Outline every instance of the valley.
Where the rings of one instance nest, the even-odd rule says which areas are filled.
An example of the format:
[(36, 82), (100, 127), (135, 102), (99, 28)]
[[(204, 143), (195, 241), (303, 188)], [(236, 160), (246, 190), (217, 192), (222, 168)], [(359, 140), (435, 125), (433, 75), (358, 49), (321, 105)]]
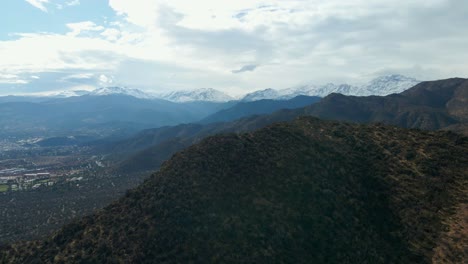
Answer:
[(1, 152), (0, 173), (0, 244), (25, 239), (35, 239), (43, 237), (76, 218), (89, 214), (105, 206), (128, 190), (138, 185), (146, 175), (138, 174), (129, 174), (125, 175), (110, 173), (108, 165), (102, 155), (95, 155), (91, 146), (68, 145), (64, 146), (41, 146), (32, 140), (21, 140), (17, 142), (10, 142), (2, 145), (5, 150)]

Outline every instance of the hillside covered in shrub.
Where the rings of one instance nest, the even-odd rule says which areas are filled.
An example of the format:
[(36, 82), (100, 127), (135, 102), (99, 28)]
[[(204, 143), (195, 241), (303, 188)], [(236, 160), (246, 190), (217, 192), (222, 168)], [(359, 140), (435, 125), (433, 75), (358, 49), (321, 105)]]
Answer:
[(19, 243), (3, 247), (0, 251), (0, 262), (13, 263), (204, 263), (208, 262), (290, 263), (461, 263), (467, 259), (467, 222), (468, 138), (451, 132), (428, 132), (381, 125), (361, 125), (319, 120), (311, 117), (302, 117), (290, 123), (275, 124), (251, 133), (210, 137), (178, 153), (140, 186), (101, 211), (68, 225), (47, 240)]

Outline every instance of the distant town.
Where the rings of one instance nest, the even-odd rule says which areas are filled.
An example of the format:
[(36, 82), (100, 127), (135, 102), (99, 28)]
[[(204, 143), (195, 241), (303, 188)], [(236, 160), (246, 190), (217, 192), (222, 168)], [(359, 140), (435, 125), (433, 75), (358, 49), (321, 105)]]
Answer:
[(84, 155), (85, 149), (74, 146), (65, 146), (49, 148), (38, 147), (33, 145), (34, 140), (23, 140), (14, 142), (5, 140), (0, 143), (2, 151), (0, 162), (0, 193), (3, 193), (32, 190), (54, 186), (57, 182), (78, 182), (84, 179), (83, 175), (87, 172), (94, 171), (105, 166), (100, 157)]

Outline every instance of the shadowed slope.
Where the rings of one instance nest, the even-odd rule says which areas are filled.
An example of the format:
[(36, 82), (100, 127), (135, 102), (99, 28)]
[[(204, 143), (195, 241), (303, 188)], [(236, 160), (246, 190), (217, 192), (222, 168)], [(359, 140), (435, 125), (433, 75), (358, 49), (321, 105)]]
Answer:
[(321, 97), (303, 96), (298, 96), (288, 100), (267, 100), (267, 99), (250, 102), (241, 102), (229, 108), (222, 110), (207, 117), (202, 120), (201, 123), (225, 122), (235, 120), (244, 117), (255, 115), (265, 114), (269, 114), (282, 109), (292, 109), (301, 108), (315, 103), (320, 101)]
[(118, 261), (138, 263), (210, 262), (301, 263), (413, 263), (430, 262), (436, 255), (449, 261), (462, 261), (465, 256), (448, 238), (458, 226), (451, 217), (458, 214), (466, 201), (466, 184), (468, 167), (468, 139), (455, 134), (443, 132), (425, 132), (378, 125), (357, 125), (322, 121), (311, 118), (301, 118), (291, 123), (277, 124), (249, 134), (211, 137), (177, 154), (141, 186), (97, 214), (65, 227), (53, 237), (44, 241), (17, 244), (6, 248), (0, 254), (4, 261), (20, 263), (37, 261), (62, 263), (77, 262), (98, 263)]

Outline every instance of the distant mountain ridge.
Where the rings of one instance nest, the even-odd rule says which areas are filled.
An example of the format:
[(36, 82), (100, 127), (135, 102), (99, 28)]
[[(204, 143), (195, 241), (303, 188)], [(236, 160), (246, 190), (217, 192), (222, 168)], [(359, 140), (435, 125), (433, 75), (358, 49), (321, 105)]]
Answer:
[[(50, 93), (36, 96), (37, 97), (63, 98), (87, 95), (91, 96), (120, 95), (127, 95), (142, 99), (161, 99), (177, 103), (196, 102), (225, 102), (237, 100), (247, 102), (267, 99), (274, 100), (287, 100), (299, 96), (313, 96), (324, 97), (333, 93), (339, 93), (344, 95), (365, 96), (369, 96), (373, 95), (382, 96), (402, 92), (421, 82), (413, 78), (395, 74), (375, 78), (368, 83), (363, 85), (337, 84), (330, 83), (323, 85), (307, 84), (279, 90), (271, 88), (252, 92), (245, 95), (239, 99), (231, 96), (224, 92), (211, 88), (204, 88), (192, 90), (188, 90), (174, 91), (166, 93), (155, 93), (145, 92), (138, 89), (125, 87), (104, 87), (98, 88), (92, 91), (80, 90), (69, 90)], [(29, 96), (20, 96), (0, 97), (0, 102), (14, 99), (24, 101), (37, 101)]]
[(41, 95), (36, 95), (36, 97), (64, 98), (82, 96), (97, 96), (120, 95), (130, 96), (141, 99), (162, 99), (168, 101), (177, 103), (198, 102), (226, 102), (234, 100), (234, 98), (218, 90), (211, 88), (204, 88), (192, 90), (175, 91), (163, 94), (145, 92), (141, 90), (133, 88), (113, 86), (114, 87), (101, 87), (91, 91), (83, 90), (69, 90), (49, 93)]
[(117, 94), (122, 95), (126, 95), (131, 96), (142, 99), (151, 99), (156, 98), (152, 95), (144, 92), (138, 89), (129, 88), (115, 87), (103, 87), (94, 90), (87, 94), (87, 95), (94, 96), (98, 96), (113, 95)]
[(280, 92), (274, 89), (270, 88), (262, 90), (261, 90), (250, 93), (249, 93), (243, 97), (241, 101), (252, 102), (252, 101), (265, 100), (272, 100), (277, 99), (281, 96)]
[(269, 89), (252, 92), (243, 97), (242, 101), (252, 101), (264, 99), (289, 99), (300, 95), (324, 97), (333, 93), (339, 93), (344, 95), (365, 96), (369, 96), (374, 95), (379, 96), (383, 96), (395, 93), (400, 93), (420, 83), (417, 79), (395, 74), (393, 75), (383, 76), (373, 79), (368, 83), (363, 85), (335, 84), (331, 83), (323, 85), (303, 85), (281, 90)]
[(277, 100), (265, 99), (253, 101), (248, 101), (246, 102), (242, 101), (231, 107), (226, 109), (221, 110), (207, 117), (200, 121), (201, 123), (222, 122), (230, 121), (245, 117), (254, 115), (269, 114), (282, 109), (292, 109), (301, 108), (315, 103), (323, 99), (319, 97), (298, 95), (300, 96), (289, 99), (281, 100)]
[(0, 103), (0, 134), (25, 134), (50, 137), (59, 136), (66, 136), (74, 133), (105, 136), (123, 131), (137, 131), (142, 129), (197, 121), (220, 110), (232, 106), (228, 103), (203, 102), (177, 103), (159, 99), (147, 99), (114, 92), (119, 90), (106, 88), (96, 91), (96, 95), (87, 95), (62, 98), (51, 98), (47, 100), (36, 102), (10, 102)]
[(467, 125), (468, 117), (468, 79), (456, 78), (451, 79), (423, 82), (399, 94), (393, 94), (386, 96), (371, 96), (367, 97), (347, 96), (340, 94), (332, 94), (326, 97), (316, 104), (309, 106), (304, 109), (305, 114), (327, 119), (342, 120), (364, 123), (375, 122), (381, 122), (408, 128), (416, 128), (428, 130), (449, 129), (467, 134), (468, 130), (462, 128)]
[(203, 88), (190, 91), (176, 91), (166, 94), (158, 96), (159, 98), (174, 102), (188, 102), (198, 101), (221, 102), (225, 102), (234, 100), (234, 98), (222, 92), (215, 89), (209, 88)]
[(125, 87), (111, 86), (113, 87), (101, 87), (90, 91), (88, 90), (69, 90), (54, 92), (43, 94), (36, 95), (36, 97), (53, 98), (64, 98), (84, 96), (98, 96), (119, 95), (123, 95), (130, 96), (141, 99), (157, 99), (154, 95), (142, 91), (138, 89), (131, 88)]

